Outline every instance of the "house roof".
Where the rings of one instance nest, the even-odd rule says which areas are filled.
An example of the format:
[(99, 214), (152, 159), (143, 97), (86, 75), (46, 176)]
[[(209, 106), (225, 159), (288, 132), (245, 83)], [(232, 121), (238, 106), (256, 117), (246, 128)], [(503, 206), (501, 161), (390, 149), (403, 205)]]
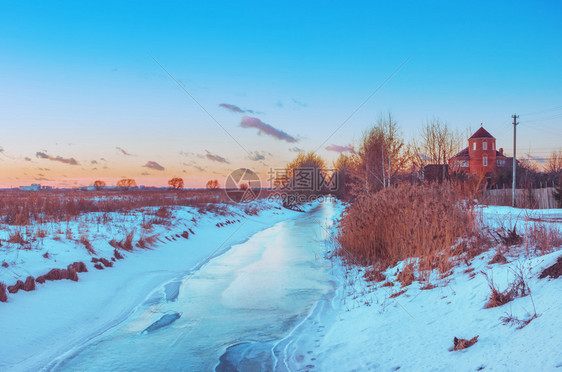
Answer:
[(496, 151), (496, 157), (499, 158), (497, 157), (502, 157), (507, 159), (509, 157), (507, 157), (503, 154), (498, 151)]
[(469, 157), (469, 148), (467, 147), (458, 153), (454, 156), (451, 158), (464, 158), (468, 159)]
[(490, 138), (495, 139), (489, 132), (482, 127), (480, 128), (468, 139), (485, 138)]

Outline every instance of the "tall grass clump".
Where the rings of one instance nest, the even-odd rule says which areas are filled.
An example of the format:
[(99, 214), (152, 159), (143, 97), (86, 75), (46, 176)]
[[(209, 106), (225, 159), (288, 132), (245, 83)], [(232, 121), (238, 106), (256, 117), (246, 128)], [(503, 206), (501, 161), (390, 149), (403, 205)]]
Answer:
[(467, 249), (466, 241), (471, 239), (476, 232), (476, 222), (473, 205), (461, 199), (460, 195), (452, 184), (446, 183), (440, 184), (434, 183), (429, 185), (416, 185), (404, 184), (394, 187), (387, 188), (377, 193), (361, 195), (348, 210), (340, 223), (338, 239), (341, 246), (340, 254), (357, 264), (387, 267), (405, 259), (415, 257), (419, 258), (419, 268), (425, 270), (438, 269), (443, 273), (451, 268), (450, 260), (453, 255)]

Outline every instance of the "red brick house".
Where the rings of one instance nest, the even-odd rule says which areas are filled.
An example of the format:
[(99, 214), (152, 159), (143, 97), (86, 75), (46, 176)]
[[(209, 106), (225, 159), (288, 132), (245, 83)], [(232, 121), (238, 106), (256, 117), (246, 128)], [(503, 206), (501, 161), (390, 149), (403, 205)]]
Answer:
[(505, 169), (510, 165), (508, 161), (510, 158), (503, 155), (503, 148), (496, 150), (496, 140), (488, 131), (481, 127), (468, 139), (468, 147), (461, 151), (449, 160), (449, 168), (450, 172), (461, 172), (473, 175), (489, 175)]

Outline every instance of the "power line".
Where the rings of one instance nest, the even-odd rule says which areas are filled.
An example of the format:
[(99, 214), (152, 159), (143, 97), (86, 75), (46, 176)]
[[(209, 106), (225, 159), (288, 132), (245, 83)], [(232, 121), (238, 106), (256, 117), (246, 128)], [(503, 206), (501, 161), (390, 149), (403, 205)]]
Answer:
[(531, 116), (549, 112), (559, 110), (557, 109), (562, 109), (562, 105), (561, 105), (542, 110), (532, 112), (521, 114), (519, 115), (522, 116)]

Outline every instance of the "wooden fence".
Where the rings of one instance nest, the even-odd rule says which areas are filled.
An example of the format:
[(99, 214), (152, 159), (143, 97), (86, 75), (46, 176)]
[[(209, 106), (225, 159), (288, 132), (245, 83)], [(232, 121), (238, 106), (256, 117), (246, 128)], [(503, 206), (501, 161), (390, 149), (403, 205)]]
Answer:
[[(516, 189), (516, 207), (538, 209), (547, 209), (560, 208), (557, 203), (553, 195), (554, 187), (547, 187), (549, 188), (531, 189)], [(511, 206), (512, 200), (512, 189), (492, 189), (484, 191), (483, 203), (488, 205)]]

